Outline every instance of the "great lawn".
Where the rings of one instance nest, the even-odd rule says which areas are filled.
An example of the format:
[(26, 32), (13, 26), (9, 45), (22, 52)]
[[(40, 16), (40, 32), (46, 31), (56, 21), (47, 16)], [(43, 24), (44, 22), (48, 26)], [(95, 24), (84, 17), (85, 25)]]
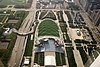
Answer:
[(39, 26), (38, 29), (39, 29), (38, 34), (38, 36), (46, 36), (44, 35), (51, 36), (55, 36), (59, 37), (59, 31), (57, 30), (59, 30), (57, 25), (54, 21), (50, 20), (47, 19), (47, 20), (42, 21)]

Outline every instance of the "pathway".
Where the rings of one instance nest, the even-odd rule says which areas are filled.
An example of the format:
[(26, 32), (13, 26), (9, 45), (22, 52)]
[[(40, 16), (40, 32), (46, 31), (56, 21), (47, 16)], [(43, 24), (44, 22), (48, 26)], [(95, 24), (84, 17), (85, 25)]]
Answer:
[[(72, 38), (72, 45), (74, 46), (74, 50), (73, 50), (75, 61), (76, 61), (77, 67), (84, 67), (81, 57), (79, 52), (76, 48), (76, 46), (74, 40)], [(63, 10), (63, 15), (64, 19), (66, 22), (68, 29), (69, 30), (70, 26), (69, 28), (68, 18), (66, 14), (65, 14)], [(70, 32), (69, 33), (70, 35)]]

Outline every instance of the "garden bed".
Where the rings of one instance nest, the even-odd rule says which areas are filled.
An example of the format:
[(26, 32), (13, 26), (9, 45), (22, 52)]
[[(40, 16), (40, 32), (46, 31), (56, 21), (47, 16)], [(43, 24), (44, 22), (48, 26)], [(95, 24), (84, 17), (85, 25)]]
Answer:
[(87, 55), (83, 49), (83, 47), (77, 47), (78, 51), (79, 50), (81, 57), (83, 61), (83, 65), (84, 64), (86, 63), (88, 59)]
[(25, 50), (25, 54), (23, 55), (28, 56), (32, 56), (33, 43), (33, 40), (31, 40), (31, 35), (29, 35), (28, 38)]
[(66, 65), (66, 62), (64, 53), (60, 53), (56, 52), (56, 65), (59, 66)]
[(38, 53), (35, 53), (34, 62), (35, 63), (39, 64), (40, 66), (44, 66), (44, 53), (42, 52)]
[(77, 67), (74, 56), (73, 52), (73, 48), (71, 47), (67, 47), (66, 50), (67, 55), (68, 59), (69, 67)]

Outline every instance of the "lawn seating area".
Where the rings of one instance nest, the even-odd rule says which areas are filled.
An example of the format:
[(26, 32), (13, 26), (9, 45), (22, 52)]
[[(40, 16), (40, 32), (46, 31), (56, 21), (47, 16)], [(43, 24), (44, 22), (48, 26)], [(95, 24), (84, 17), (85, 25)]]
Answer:
[(77, 67), (74, 56), (73, 52), (73, 48), (71, 47), (66, 47), (66, 51), (68, 59), (69, 67)]
[(45, 36), (46, 35), (55, 36), (59, 37), (59, 30), (58, 32), (59, 29), (56, 23), (52, 20), (43, 20), (40, 24), (38, 28), (39, 29), (38, 34), (38, 36)]
[(35, 63), (39, 64), (40, 66), (44, 66), (44, 53), (42, 52), (38, 52), (40, 53), (35, 53), (34, 62)]

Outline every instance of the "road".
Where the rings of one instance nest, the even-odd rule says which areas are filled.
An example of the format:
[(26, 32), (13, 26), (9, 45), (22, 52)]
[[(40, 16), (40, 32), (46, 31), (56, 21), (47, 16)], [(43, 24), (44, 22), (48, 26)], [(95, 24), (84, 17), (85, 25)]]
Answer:
[[(29, 9), (21, 8), (1, 8), (0, 10), (6, 10), (17, 11), (21, 10), (26, 11), (34, 11), (34, 9), (30, 8)], [(50, 11), (51, 10), (56, 11), (60, 10), (63, 11), (61, 10), (70, 11), (72, 10), (68, 9), (59, 9), (55, 8), (57, 9), (36, 9), (36, 11), (43, 10), (49, 10)], [(73, 10), (73, 12), (81, 12), (78, 10)]]
[[(17, 37), (14, 48), (13, 49), (11, 57), (8, 63), (8, 67), (20, 67), (20, 66), (23, 56), (25, 50), (27, 39), (29, 37), (25, 36), (17, 36)], [(24, 25), (23, 23), (22, 27), (20, 27), (19, 32), (28, 32), (30, 30), (30, 26), (32, 23), (33, 21), (34, 23), (36, 11), (36, 0), (33, 0), (31, 8), (29, 8), (33, 11), (29, 11), (29, 13), (27, 17), (26, 16), (24, 23), (23, 21)], [(27, 25), (27, 23), (28, 23), (28, 24)]]
[[(77, 4), (78, 5), (79, 5), (82, 10), (80, 13), (85, 21), (86, 23), (93, 35), (94, 39), (98, 42), (100, 41), (100, 36), (96, 26), (95, 27), (95, 23), (92, 21), (91, 21), (89, 17), (90, 15), (87, 13), (79, 2), (79, 0), (75, 0), (75, 1)], [(98, 29), (99, 29), (99, 28), (98, 27)]]

